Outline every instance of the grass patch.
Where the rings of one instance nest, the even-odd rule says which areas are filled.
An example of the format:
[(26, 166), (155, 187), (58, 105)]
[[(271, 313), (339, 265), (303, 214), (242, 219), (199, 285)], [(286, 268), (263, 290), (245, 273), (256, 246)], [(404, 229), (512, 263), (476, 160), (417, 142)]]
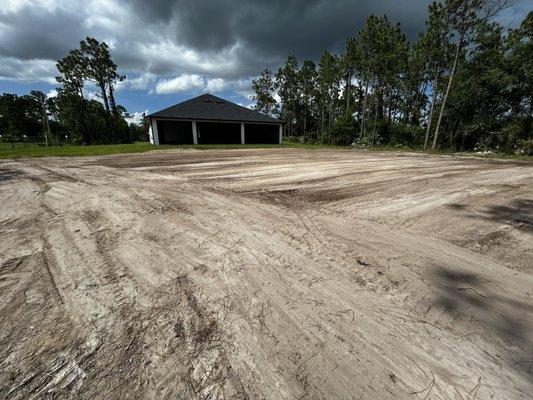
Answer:
[(0, 143), (0, 158), (47, 157), (82, 156), (89, 155), (96, 155), (141, 152), (149, 151), (155, 148), (150, 143), (140, 142), (139, 143), (127, 144), (100, 145), (80, 146), (67, 145), (63, 146), (49, 146), (47, 147), (38, 145), (15, 143), (15, 149), (13, 149), (10, 143)]
[[(0, 142), (0, 159), (15, 158), (50, 157), (62, 157), (85, 156), (131, 153), (140, 153), (150, 151), (177, 149), (196, 149), (200, 150), (219, 149), (242, 149), (265, 148), (293, 148), (316, 149), (330, 149), (352, 151), (357, 151), (350, 147), (344, 146), (335, 146), (324, 144), (301, 143), (292, 141), (286, 141), (281, 144), (234, 144), (190, 145), (164, 145), (154, 146), (147, 142), (138, 142), (131, 144), (122, 144), (75, 146), (71, 145), (46, 147), (41, 145), (28, 143), (15, 143), (15, 149), (8, 143)], [(376, 146), (365, 150), (361, 149), (358, 151), (409, 152), (470, 157), (533, 160), (533, 156), (494, 153), (482, 155), (470, 152), (455, 152), (447, 150), (425, 151), (420, 148), (412, 148), (388, 146)]]
[(285, 142), (281, 145), (277, 144), (247, 144), (243, 145), (239, 144), (187, 145), (163, 145), (155, 146), (147, 142), (138, 142), (131, 144), (91, 145), (83, 146), (66, 145), (62, 146), (45, 146), (28, 143), (15, 143), (14, 151), (10, 143), (0, 142), (0, 158), (21, 158), (44, 157), (62, 157), (85, 156), (130, 153), (139, 153), (156, 150), (183, 149), (197, 149), (201, 150), (216, 149), (268, 148), (332, 148), (332, 146), (325, 145), (305, 144), (289, 142)]
[(380, 145), (365, 149), (370, 151), (391, 152), (417, 153), (439, 155), (443, 155), (465, 157), (487, 158), (502, 159), (529, 160), (529, 161), (533, 160), (533, 156), (521, 154), (514, 154), (498, 152), (493, 151), (489, 153), (471, 152), (465, 151), (461, 152), (449, 149), (438, 149), (434, 150), (426, 149), (426, 150), (421, 147), (415, 147), (411, 148), (403, 146), (384, 145)]

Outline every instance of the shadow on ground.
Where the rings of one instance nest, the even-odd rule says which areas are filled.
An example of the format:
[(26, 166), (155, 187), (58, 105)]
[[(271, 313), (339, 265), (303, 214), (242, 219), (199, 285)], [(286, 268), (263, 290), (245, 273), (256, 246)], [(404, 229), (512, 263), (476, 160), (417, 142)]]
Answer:
[[(504, 352), (508, 349), (511, 360), (507, 365), (522, 371), (533, 383), (533, 343), (527, 327), (527, 322), (533, 313), (533, 305), (509, 298), (498, 284), (474, 274), (441, 266), (437, 266), (432, 269), (430, 277), (433, 288), (438, 292), (433, 305), (444, 311), (452, 321), (460, 320), (465, 322), (470, 332), (464, 332), (464, 337), (476, 335), (489, 337), (489, 341), (494, 343), (494, 335), (500, 340), (505, 348)], [(498, 362), (502, 362), (501, 355), (485, 353)]]
[[(533, 232), (533, 200), (529, 199), (516, 199), (505, 205), (494, 205), (486, 208), (480, 212), (472, 213), (466, 213), (465, 216), (471, 218), (481, 218), (487, 220), (510, 225), (515, 228), (529, 232)], [(466, 205), (458, 203), (453, 203), (448, 205), (448, 207), (457, 211), (470, 211)]]
[(18, 176), (23, 175), (23, 172), (18, 170), (12, 170), (4, 169), (0, 169), (0, 182), (7, 181), (15, 178)]

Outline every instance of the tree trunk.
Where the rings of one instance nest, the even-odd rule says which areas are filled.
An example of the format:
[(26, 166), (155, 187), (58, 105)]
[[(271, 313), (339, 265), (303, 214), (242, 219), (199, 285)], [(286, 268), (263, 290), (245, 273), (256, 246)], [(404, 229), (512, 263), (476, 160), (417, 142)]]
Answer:
[(292, 111), (291, 109), (288, 113), (288, 123), (290, 136), (292, 136), (294, 135), (293, 128), (293, 120)]
[(436, 146), (440, 127), (445, 109), (446, 103), (451, 87), (454, 76), (457, 66), (460, 53), (462, 49), (464, 37), (466, 29), (466, 21), (464, 21), (461, 28), (460, 37), (456, 49), (452, 69), (450, 73), (446, 90), (443, 98), (438, 120), (437, 122), (431, 150), (434, 150)]
[(430, 132), (433, 115), (435, 102), (436, 102), (437, 90), (439, 71), (440, 72), (438, 68), (437, 68), (435, 76), (434, 84), (433, 93), (430, 109), (430, 112), (428, 120), (428, 124), (426, 130), (424, 145), (424, 150), (426, 150), (429, 138), (429, 134)]
[(307, 135), (307, 107), (304, 111), (303, 122), (303, 134), (305, 138)]
[(381, 89), (381, 84), (378, 90), (378, 97), (377, 95), (378, 101), (378, 108), (377, 106), (378, 114), (378, 118), (380, 121), (384, 119), (384, 107), (385, 109), (384, 102), (384, 95), (382, 90)]
[(327, 121), (328, 133), (331, 129), (331, 107), (328, 103), (327, 114)]
[(364, 125), (365, 119), (366, 107), (368, 91), (368, 82), (366, 82), (365, 85), (365, 90), (363, 98), (363, 102), (362, 109), (361, 118), (360, 137), (363, 137), (364, 131)]
[(45, 125), (46, 129), (44, 132), (45, 142), (45, 146), (48, 147), (48, 138), (51, 137), (50, 127), (47, 115), (46, 116), (46, 111), (43, 104), (43, 121)]
[(464, 147), (466, 139), (466, 137), (463, 133), (462, 137), (460, 151), (464, 151)]
[[(110, 133), (112, 143), (115, 143), (117, 138), (116, 139), (114, 135), (113, 122), (110, 117), (110, 115), (111, 111), (107, 94), (106, 86), (106, 82), (101, 82), (99, 85), (101, 89), (103, 99), (106, 112), (106, 123)], [(109, 141), (107, 137), (103, 139), (108, 143)], [(111, 90), (110, 93), (111, 95)]]
[(453, 134), (454, 134), (453, 130), (450, 130), (449, 137), (449, 141), (450, 149), (454, 150), (452, 149), (454, 148), (453, 144), (454, 142), (453, 138), (454, 140)]
[(410, 122), (414, 125), (418, 124), (418, 122), (414, 120), (415, 116), (419, 121), (420, 112), (420, 108), (418, 104), (419, 99), (425, 91), (427, 86), (425, 82), (423, 82), (423, 71), (418, 76), (417, 83), (422, 81), (423, 86), (421, 91), (420, 89), (420, 85), (418, 85), (412, 100), (412, 104), (407, 104), (405, 108), (409, 110), (409, 114), (411, 114), (413, 119), (412, 122)]
[(351, 79), (351, 72), (349, 72), (347, 78), (345, 91), (346, 93), (346, 114), (348, 114), (350, 105), (350, 97)]
[(378, 115), (379, 102), (378, 97), (376, 94), (374, 97), (375, 107), (374, 114), (374, 121), (372, 135), (372, 146), (374, 146), (375, 142), (376, 130)]
[(85, 131), (85, 138), (84, 138), (87, 142), (88, 144), (92, 144), (93, 140), (92, 134), (90, 128), (85, 105), (85, 98), (83, 92), (83, 87), (79, 87), (78, 89), (82, 102), (81, 102), (83, 126)]
[(392, 117), (393, 101), (394, 101), (392, 93), (391, 94), (388, 103), (387, 117), (390, 123), (392, 121)]
[(108, 114), (109, 114), (110, 110), (108, 98), (106, 89), (105, 82), (101, 82), (97, 85), (100, 87), (104, 104), (105, 109)]
[(325, 109), (325, 105), (324, 101), (322, 101), (321, 108), (321, 133), (325, 132), (324, 131), (324, 119)]
[(111, 109), (114, 114), (116, 111), (116, 104), (114, 96), (114, 89), (111, 81), (108, 81), (109, 91), (109, 96)]

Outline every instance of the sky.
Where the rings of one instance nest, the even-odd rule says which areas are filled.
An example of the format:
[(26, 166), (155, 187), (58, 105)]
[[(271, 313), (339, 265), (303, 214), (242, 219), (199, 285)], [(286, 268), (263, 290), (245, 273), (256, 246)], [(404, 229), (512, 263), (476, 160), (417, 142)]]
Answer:
[[(55, 91), (56, 61), (78, 46), (80, 41), (89, 35), (110, 45), (112, 58), (126, 78), (118, 87), (116, 100), (132, 114), (138, 116), (145, 111), (152, 112), (200, 94), (208, 92), (246, 106), (251, 104), (251, 79), (267, 68), (276, 71), (290, 53), (302, 60), (308, 58), (316, 61), (325, 49), (335, 52), (342, 51), (346, 38), (355, 34), (370, 14), (387, 15), (392, 22), (400, 22), (409, 38), (413, 40), (424, 27), (429, 1), (423, 0), (163, 0), (2, 0), (0, 7), (0, 91), (23, 95), (36, 88), (53, 97)], [(514, 4), (498, 18), (505, 26), (517, 26), (532, 8), (530, 0), (514, 0)], [(96, 96), (97, 91), (88, 88), (89, 96)]]

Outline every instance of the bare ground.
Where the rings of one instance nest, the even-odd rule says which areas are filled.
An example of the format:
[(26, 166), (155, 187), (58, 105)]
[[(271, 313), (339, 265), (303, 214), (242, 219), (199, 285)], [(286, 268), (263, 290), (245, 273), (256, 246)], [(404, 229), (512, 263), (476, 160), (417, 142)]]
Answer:
[(533, 391), (533, 168), (532, 163), (401, 154), (322, 150), (258, 149), (254, 150), (174, 151), (97, 157), (1, 161), (0, 167), (0, 398), (21, 399), (54, 398), (91, 399), (130, 398), (231, 399), (530, 399)]

